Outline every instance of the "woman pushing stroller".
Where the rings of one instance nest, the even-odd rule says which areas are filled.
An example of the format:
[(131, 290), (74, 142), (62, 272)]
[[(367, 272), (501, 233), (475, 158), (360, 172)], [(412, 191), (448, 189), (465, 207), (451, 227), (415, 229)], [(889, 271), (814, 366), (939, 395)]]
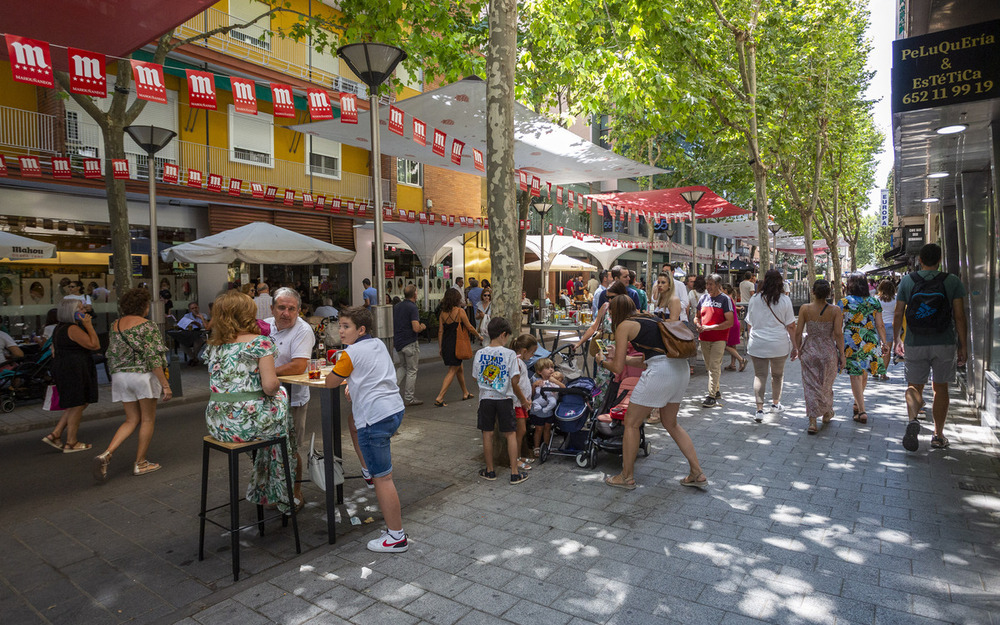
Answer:
[[(658, 320), (651, 316), (637, 313), (633, 301), (627, 296), (616, 296), (610, 302), (610, 313), (616, 341), (607, 358), (602, 354), (597, 355), (598, 365), (619, 374), (627, 365), (641, 366), (644, 361), (646, 367), (634, 389), (624, 420), (623, 450), (623, 469), (619, 475), (605, 478), (605, 483), (611, 486), (630, 490), (635, 488), (634, 467), (639, 445), (639, 426), (654, 408), (659, 408), (661, 422), (690, 464), (689, 475), (679, 482), (684, 486), (703, 488), (709, 484), (699, 464), (692, 440), (677, 421), (678, 410), (689, 380), (690, 372), (686, 359), (671, 359), (666, 356), (658, 325)], [(679, 299), (675, 296), (668, 303), (671, 319), (679, 319), (681, 306)], [(626, 356), (629, 342), (642, 356)]]

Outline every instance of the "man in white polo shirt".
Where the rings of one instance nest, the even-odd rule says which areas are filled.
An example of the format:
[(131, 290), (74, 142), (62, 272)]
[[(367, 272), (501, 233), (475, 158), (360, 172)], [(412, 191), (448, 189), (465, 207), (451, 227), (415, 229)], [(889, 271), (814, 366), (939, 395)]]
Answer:
[[(299, 316), (301, 301), (299, 293), (294, 289), (282, 287), (275, 292), (272, 310), (274, 316), (265, 320), (271, 327), (270, 335), (276, 343), (278, 352), (275, 356), (275, 373), (280, 376), (285, 375), (297, 375), (305, 372), (315, 344), (315, 336), (310, 325)], [(296, 468), (296, 481), (294, 489), (294, 497), (300, 502), (304, 501), (301, 491), (302, 467), (306, 454), (304, 450), (308, 440), (306, 429), (307, 412), (310, 395), (308, 387), (303, 385), (292, 385), (290, 404), (296, 435), (298, 461)]]

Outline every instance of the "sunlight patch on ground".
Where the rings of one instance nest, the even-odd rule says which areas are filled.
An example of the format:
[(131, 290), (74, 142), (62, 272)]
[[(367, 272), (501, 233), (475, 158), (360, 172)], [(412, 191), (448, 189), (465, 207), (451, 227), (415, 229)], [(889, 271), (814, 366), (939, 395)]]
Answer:
[(605, 529), (597, 529), (594, 535), (597, 538), (610, 541), (616, 541), (620, 538), (616, 533), (609, 531)]
[(881, 540), (897, 544), (907, 544), (910, 540), (909, 535), (901, 531), (888, 529), (884, 529), (879, 531), (874, 535)]
[(586, 545), (578, 541), (571, 539), (552, 540), (550, 542), (556, 549), (559, 554), (564, 557), (580, 556), (585, 557), (595, 557), (599, 555), (599, 551), (594, 547)]
[(793, 481), (791, 484), (791, 488), (798, 490), (809, 490), (814, 487), (814, 485), (802, 482)]
[(943, 554), (943, 559), (946, 564), (960, 565), (967, 566), (971, 563), (969, 561), (952, 553), (947, 553), (947, 552)]
[(836, 547), (832, 550), (836, 556), (842, 560), (854, 564), (865, 564), (865, 559), (861, 551), (843, 547)]
[(791, 612), (810, 622), (832, 622), (835, 608), (831, 599), (827, 598), (821, 594), (813, 594), (804, 597), (797, 605), (790, 601), (784, 606)]
[(687, 542), (678, 546), (685, 551), (702, 556), (711, 560), (715, 566), (732, 566), (743, 555), (730, 546), (714, 542)]
[(750, 484), (734, 484), (728, 486), (729, 489), (743, 492), (756, 497), (763, 497), (764, 491), (762, 486)]

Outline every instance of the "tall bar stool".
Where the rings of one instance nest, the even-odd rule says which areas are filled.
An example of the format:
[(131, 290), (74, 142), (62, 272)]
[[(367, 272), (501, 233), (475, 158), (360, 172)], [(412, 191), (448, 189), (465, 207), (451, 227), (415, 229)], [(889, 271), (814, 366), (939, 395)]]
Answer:
[[(297, 554), (301, 553), (300, 541), (294, 499), (287, 437), (283, 436), (267, 440), (258, 440), (240, 443), (220, 441), (211, 436), (204, 436), (203, 441), (203, 462), (201, 486), (199, 552), (199, 561), (204, 559), (205, 522), (209, 522), (225, 530), (230, 535), (231, 543), (233, 575), (234, 582), (238, 581), (239, 567), (239, 532), (254, 526), (258, 527), (259, 535), (263, 536), (265, 522), (281, 518), (283, 527), (287, 527), (287, 515), (279, 513), (265, 518), (263, 506), (257, 505), (257, 522), (239, 527), (239, 502), (244, 499), (239, 492), (239, 454), (250, 453), (253, 458), (258, 450), (276, 445), (281, 449), (296, 551)], [(212, 449), (225, 453), (228, 458), (229, 480), (229, 502), (206, 510), (208, 483), (209, 453)], [(207, 517), (207, 513), (229, 506), (231, 523), (227, 526)]]

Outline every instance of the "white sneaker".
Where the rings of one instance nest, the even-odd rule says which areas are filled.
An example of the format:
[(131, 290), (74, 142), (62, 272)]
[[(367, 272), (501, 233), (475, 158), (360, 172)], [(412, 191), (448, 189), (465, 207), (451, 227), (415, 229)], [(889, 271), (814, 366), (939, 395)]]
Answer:
[(405, 533), (403, 538), (397, 541), (393, 539), (387, 530), (382, 530), (380, 537), (372, 540), (367, 543), (367, 549), (374, 552), (395, 553), (400, 553), (408, 550), (408, 542)]
[(773, 414), (782, 413), (785, 409), (780, 403), (778, 404), (772, 404), (770, 408), (770, 412)]
[(762, 423), (763, 419), (764, 419), (765, 413), (763, 410), (757, 410), (754, 418), (757, 423)]

